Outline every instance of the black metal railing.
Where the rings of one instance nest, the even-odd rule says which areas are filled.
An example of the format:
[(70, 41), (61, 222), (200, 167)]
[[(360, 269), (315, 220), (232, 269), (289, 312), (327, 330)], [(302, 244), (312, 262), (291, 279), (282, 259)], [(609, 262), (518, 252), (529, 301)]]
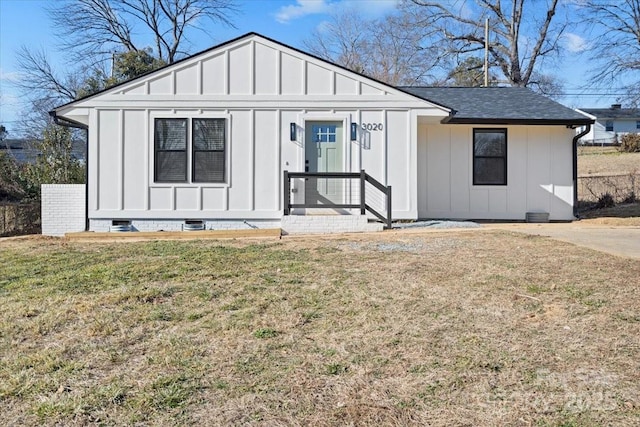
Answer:
[(284, 215), (290, 215), (292, 209), (321, 209), (325, 208), (334, 210), (359, 209), (362, 216), (368, 211), (385, 224), (385, 228), (390, 229), (392, 219), (391, 208), (391, 186), (385, 186), (362, 170), (358, 173), (340, 172), (292, 172), (284, 171)]

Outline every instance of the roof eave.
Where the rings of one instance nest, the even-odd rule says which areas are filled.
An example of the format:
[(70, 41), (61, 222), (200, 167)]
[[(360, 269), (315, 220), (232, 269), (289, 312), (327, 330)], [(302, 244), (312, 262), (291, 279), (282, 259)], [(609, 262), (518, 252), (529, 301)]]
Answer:
[(593, 124), (595, 120), (589, 119), (518, 119), (496, 118), (469, 118), (450, 116), (442, 120), (442, 124), (475, 124), (480, 125), (484, 124), (491, 125), (536, 125), (540, 126), (545, 125), (559, 125), (570, 126), (575, 125), (579, 126), (582, 125)]

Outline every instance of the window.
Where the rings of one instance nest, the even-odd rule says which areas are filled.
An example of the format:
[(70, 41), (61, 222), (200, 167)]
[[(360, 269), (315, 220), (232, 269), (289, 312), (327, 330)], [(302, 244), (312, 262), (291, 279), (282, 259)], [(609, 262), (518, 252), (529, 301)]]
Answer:
[(327, 142), (332, 143), (336, 142), (336, 133), (337, 125), (312, 125), (312, 132), (314, 136), (314, 142)]
[(612, 120), (607, 120), (605, 123), (605, 130), (608, 132), (612, 132), (614, 131), (614, 127), (613, 122)]
[(506, 129), (473, 129), (473, 185), (507, 185), (507, 133)]
[(636, 121), (636, 129), (639, 129), (640, 131), (640, 120)]
[(198, 182), (213, 183), (225, 183), (226, 143), (226, 120), (218, 118), (196, 118), (192, 119), (176, 118), (156, 118), (155, 122), (154, 138), (155, 152), (155, 182), (176, 183)]

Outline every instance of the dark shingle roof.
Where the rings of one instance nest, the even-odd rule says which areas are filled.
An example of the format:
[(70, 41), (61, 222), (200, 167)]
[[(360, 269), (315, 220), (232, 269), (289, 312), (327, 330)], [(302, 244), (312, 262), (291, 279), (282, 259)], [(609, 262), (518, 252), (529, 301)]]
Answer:
[(632, 108), (578, 108), (584, 112), (590, 114), (600, 119), (640, 119), (640, 109)]
[(398, 87), (402, 90), (424, 99), (454, 109), (454, 114), (443, 121), (450, 123), (493, 124), (546, 124), (573, 125), (593, 123), (593, 120), (540, 94), (535, 93), (529, 89), (520, 87), (483, 87), (479, 88), (461, 87)]

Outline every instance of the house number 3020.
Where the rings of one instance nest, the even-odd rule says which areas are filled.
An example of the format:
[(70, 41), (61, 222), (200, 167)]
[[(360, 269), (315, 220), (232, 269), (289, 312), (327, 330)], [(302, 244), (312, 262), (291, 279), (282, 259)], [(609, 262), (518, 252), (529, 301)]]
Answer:
[(361, 126), (363, 130), (370, 131), (382, 131), (383, 129), (383, 124), (381, 123), (362, 123)]

